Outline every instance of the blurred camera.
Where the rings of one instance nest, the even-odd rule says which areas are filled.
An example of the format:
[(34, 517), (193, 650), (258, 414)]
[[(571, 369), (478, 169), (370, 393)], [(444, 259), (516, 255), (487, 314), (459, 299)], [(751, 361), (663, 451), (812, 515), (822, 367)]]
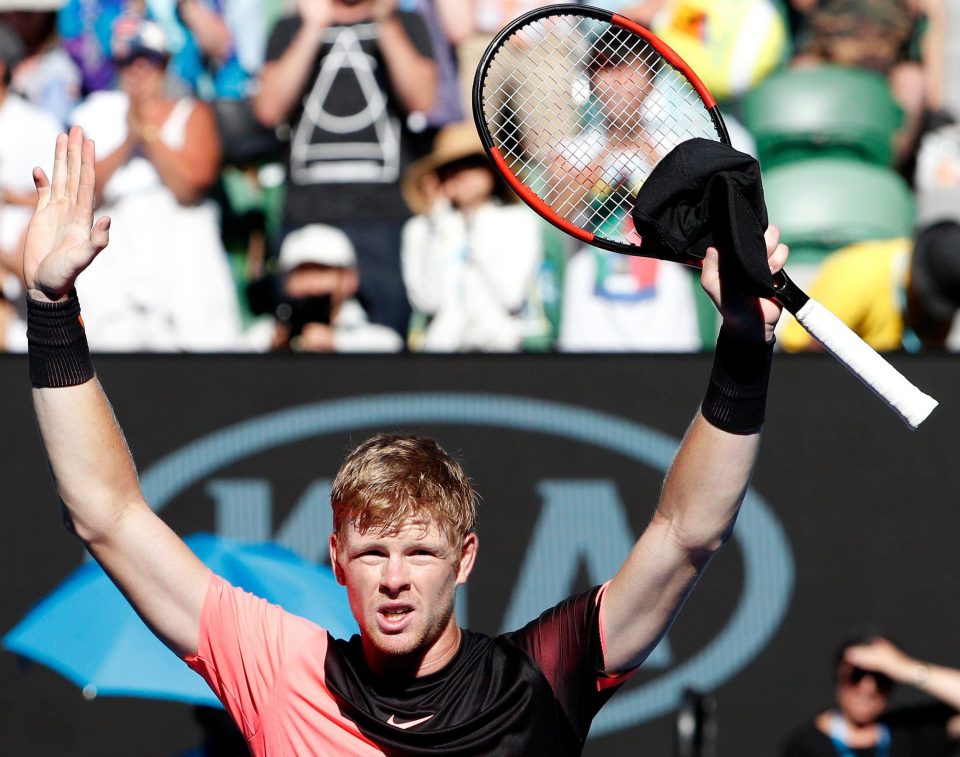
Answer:
[(317, 323), (329, 325), (331, 320), (331, 295), (323, 295), (300, 298), (286, 298), (278, 304), (275, 312), (277, 319), (289, 328), (289, 337), (293, 338), (301, 334), (306, 324), (311, 323)]

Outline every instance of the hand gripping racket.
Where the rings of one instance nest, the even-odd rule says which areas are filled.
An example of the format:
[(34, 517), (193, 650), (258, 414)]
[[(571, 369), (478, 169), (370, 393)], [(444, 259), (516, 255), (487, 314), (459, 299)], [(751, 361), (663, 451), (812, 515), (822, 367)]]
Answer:
[[(677, 54), (651, 32), (624, 17), (603, 10), (574, 4), (546, 6), (516, 18), (493, 39), (480, 62), (473, 86), (474, 117), (483, 145), (497, 170), (517, 194), (542, 217), (579, 240), (609, 251), (664, 259), (699, 268), (703, 259), (690, 250), (675, 254), (661, 246), (645, 248), (630, 218), (637, 191), (660, 161), (679, 144), (697, 138), (731, 144), (717, 105), (702, 82)], [(914, 430), (939, 403), (918, 389), (838, 319), (780, 272), (773, 277), (774, 297), (822, 345), (881, 398)]]

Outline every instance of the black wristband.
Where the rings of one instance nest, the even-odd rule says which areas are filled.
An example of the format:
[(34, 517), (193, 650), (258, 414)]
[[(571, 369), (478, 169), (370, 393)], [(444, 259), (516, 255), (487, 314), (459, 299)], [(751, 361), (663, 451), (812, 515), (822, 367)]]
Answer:
[(74, 291), (66, 299), (58, 302), (37, 301), (27, 296), (27, 333), (30, 377), (32, 385), (37, 388), (74, 386), (90, 380), (95, 374), (80, 312), (79, 302)]
[(764, 421), (767, 391), (772, 361), (773, 343), (739, 339), (725, 335), (722, 331), (717, 341), (711, 379), (700, 411), (706, 420), (719, 429), (736, 434), (751, 434), (760, 431)]

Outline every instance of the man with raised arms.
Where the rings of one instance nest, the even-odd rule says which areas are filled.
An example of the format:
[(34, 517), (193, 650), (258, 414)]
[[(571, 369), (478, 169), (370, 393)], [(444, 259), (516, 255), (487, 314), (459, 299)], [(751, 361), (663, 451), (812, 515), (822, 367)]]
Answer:
[[(156, 635), (208, 682), (238, 724), (255, 755), (497, 754), (579, 755), (596, 712), (660, 641), (711, 557), (729, 537), (757, 455), (778, 306), (721, 289), (716, 250), (707, 253), (701, 282), (724, 316), (708, 390), (667, 475), (653, 518), (618, 572), (607, 583), (561, 602), (521, 629), (494, 638), (459, 627), (454, 611), (455, 587), (467, 581), (478, 554), (474, 493), (464, 472), (432, 439), (381, 435), (363, 443), (345, 460), (333, 486), (334, 533), (330, 538), (330, 555), (338, 580), (345, 585), (361, 633), (349, 641), (333, 639), (323, 629), (233, 587), (211, 573), (144, 501), (130, 453), (93, 369), (73, 288), (76, 279), (108, 244), (109, 218), (93, 223), (94, 147), (77, 128), (58, 138), (52, 178), (35, 169), (38, 203), (25, 246), (24, 272), (29, 295), (30, 372), (37, 418), (68, 526), (112, 578)], [(765, 236), (772, 271), (781, 269), (788, 253), (772, 227)]]

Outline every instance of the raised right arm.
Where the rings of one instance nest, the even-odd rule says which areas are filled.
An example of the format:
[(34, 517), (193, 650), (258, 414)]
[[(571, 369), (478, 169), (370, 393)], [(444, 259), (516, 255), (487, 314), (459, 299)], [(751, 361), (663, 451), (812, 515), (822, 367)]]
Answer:
[(150, 509), (140, 490), (133, 461), (112, 410), (92, 370), (73, 289), (75, 280), (108, 243), (109, 219), (103, 218), (93, 225), (94, 146), (77, 126), (69, 134), (58, 137), (52, 181), (39, 168), (33, 171), (39, 199), (24, 245), (24, 274), (28, 295), (28, 332), (33, 399), (40, 431), (67, 525), (100, 564), (159, 638), (182, 657), (196, 652), (200, 615), (210, 572), (172, 530)]

